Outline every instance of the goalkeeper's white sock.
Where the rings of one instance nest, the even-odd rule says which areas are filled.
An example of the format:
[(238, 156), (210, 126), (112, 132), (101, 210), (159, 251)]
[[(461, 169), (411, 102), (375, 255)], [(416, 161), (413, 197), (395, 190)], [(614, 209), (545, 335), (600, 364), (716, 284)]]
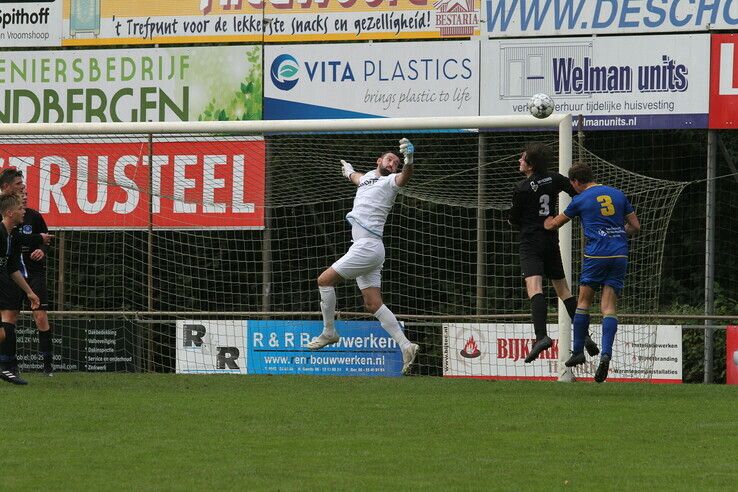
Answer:
[(384, 330), (387, 331), (403, 350), (412, 343), (406, 338), (398, 321), (393, 313), (384, 303), (374, 314), (374, 315), (380, 322)]
[(325, 287), (320, 286), (319, 289), (321, 300), (320, 304), (324, 323), (323, 333), (321, 334), (327, 337), (332, 337), (336, 336), (335, 321), (335, 313), (336, 299), (335, 288), (331, 286)]

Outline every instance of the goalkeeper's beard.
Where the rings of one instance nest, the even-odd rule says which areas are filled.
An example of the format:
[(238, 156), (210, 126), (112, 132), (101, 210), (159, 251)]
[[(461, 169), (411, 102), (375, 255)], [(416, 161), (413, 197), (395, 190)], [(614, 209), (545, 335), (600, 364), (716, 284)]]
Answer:
[(379, 172), (381, 176), (387, 176), (393, 173), (390, 170), (383, 166), (380, 166), (379, 168)]

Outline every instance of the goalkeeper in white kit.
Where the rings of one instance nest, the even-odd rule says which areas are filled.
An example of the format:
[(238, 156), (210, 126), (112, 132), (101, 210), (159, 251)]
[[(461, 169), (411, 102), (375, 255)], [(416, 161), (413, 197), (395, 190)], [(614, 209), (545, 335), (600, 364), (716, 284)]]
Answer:
[(377, 159), (377, 168), (366, 173), (355, 171), (350, 163), (342, 160), (342, 174), (358, 188), (351, 211), (345, 216), (352, 227), (353, 243), (347, 253), (325, 270), (318, 278), (318, 283), (324, 327), (322, 333), (305, 346), (313, 351), (338, 342), (340, 337), (335, 327), (336, 296), (334, 287), (343, 279), (355, 279), (362, 294), (366, 310), (375, 316), (400, 347), (403, 355), (403, 375), (408, 372), (418, 353), (419, 346), (409, 341), (403, 333), (402, 328), (394, 314), (383, 302), (381, 292), (381, 272), (385, 257), (385, 248), (382, 240), (385, 223), (400, 188), (407, 184), (413, 173), (414, 146), (408, 139), (402, 138), (399, 149), (404, 158), (404, 164), (401, 172), (397, 172), (400, 165), (400, 157), (394, 152), (386, 152)]

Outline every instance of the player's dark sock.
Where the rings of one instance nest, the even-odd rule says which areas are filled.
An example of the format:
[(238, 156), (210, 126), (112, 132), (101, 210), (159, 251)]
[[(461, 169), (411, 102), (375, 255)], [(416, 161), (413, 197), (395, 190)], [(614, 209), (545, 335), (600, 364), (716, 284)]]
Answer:
[(52, 354), (52, 333), (50, 329), (46, 331), (39, 331), (38, 334), (39, 339), (38, 344), (38, 350), (41, 355)]
[(567, 299), (563, 300), (563, 302), (568, 313), (572, 320), (572, 322), (575, 315), (577, 305), (577, 301), (575, 297), (573, 296), (572, 296)]
[(602, 354), (612, 355), (612, 349), (618, 325), (617, 317), (613, 315), (607, 315), (603, 317), (602, 325), (603, 329), (602, 342)]
[(541, 292), (531, 297), (531, 306), (532, 318), (536, 339), (539, 340), (547, 336), (547, 330), (546, 326), (547, 322), (547, 301), (545, 297)]
[(43, 364), (43, 370), (47, 373), (52, 371), (52, 333), (50, 329), (46, 331), (38, 331), (39, 341), (38, 346), (39, 352), (42, 358)]
[(15, 324), (2, 322), (1, 324), (5, 332), (5, 339), (0, 346), (0, 369), (5, 370), (13, 370), (16, 363), (16, 341)]
[(590, 317), (589, 313), (584, 309), (577, 308), (576, 313), (573, 319), (573, 353), (577, 354), (582, 352), (584, 347), (586, 337), (589, 329)]

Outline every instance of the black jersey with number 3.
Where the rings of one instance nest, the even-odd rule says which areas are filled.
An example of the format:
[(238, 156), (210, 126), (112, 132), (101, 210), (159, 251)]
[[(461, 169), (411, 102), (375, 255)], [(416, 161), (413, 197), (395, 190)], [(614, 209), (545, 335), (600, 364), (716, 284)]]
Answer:
[(519, 227), (522, 239), (546, 232), (543, 225), (546, 217), (558, 215), (558, 194), (563, 191), (572, 196), (576, 195), (576, 192), (567, 178), (557, 172), (548, 172), (544, 173), (535, 173), (522, 180), (516, 187), (513, 193), (513, 203), (509, 213), (509, 219), (510, 223)]

